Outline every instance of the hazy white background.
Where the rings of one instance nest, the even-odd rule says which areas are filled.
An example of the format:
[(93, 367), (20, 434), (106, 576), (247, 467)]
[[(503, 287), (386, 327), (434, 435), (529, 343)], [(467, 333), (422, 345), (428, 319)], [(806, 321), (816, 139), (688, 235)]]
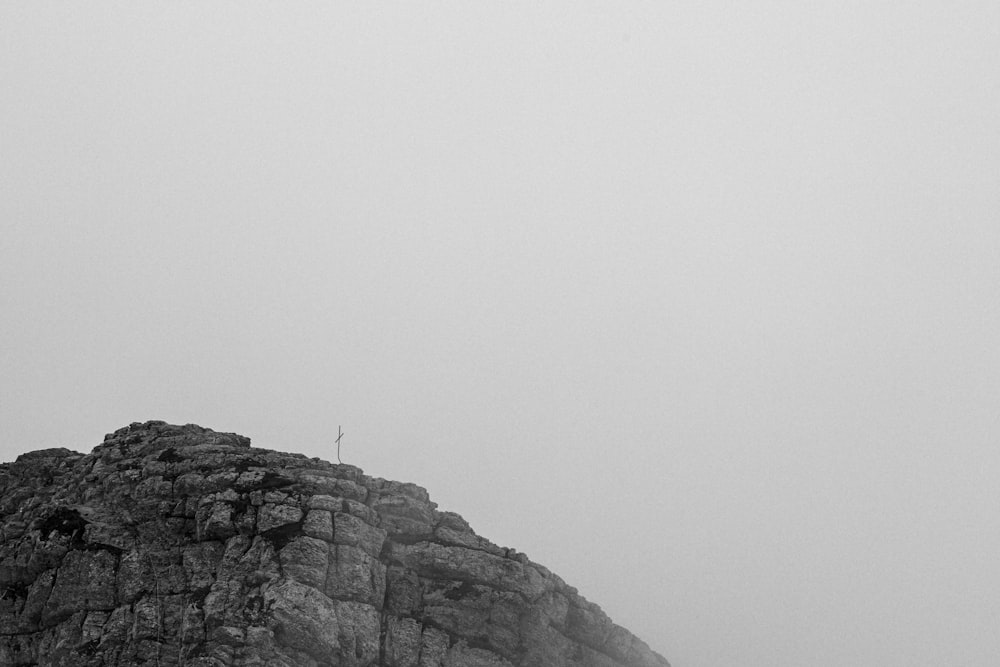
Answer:
[(678, 666), (993, 667), (1000, 658), (1000, 75), (1000, 3), (984, 2), (382, 3), (2, 3), (0, 24), (0, 460), (41, 447), (66, 446), (85, 452), (131, 420), (161, 419), (247, 434), (256, 445), (331, 458), (338, 423), (346, 430), (342, 457), (372, 475), (417, 482), (445, 509), (461, 512), (480, 533), (546, 564)]

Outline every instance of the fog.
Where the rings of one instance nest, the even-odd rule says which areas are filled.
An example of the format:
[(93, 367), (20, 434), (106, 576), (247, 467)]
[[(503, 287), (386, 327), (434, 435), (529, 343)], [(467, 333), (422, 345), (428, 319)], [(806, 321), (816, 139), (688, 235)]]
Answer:
[(542, 562), (679, 667), (850, 667), (994, 666), (1000, 651), (998, 476), (1000, 472), (1000, 120), (1000, 5), (993, 2), (747, 3), (3, 3), (0, 20), (0, 461), (34, 449), (64, 446), (88, 453), (109, 432), (136, 420), (160, 419), (246, 434), (257, 445), (336, 460), (337, 426), (344, 428), (341, 457), (374, 476), (420, 483), (442, 509), (460, 512), (480, 534)]

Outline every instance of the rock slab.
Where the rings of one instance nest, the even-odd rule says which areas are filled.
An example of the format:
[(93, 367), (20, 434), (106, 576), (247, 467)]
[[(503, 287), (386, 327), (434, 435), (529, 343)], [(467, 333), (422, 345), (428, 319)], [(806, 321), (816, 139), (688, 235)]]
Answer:
[(423, 487), (366, 476), (358, 468), (289, 453), (253, 448), (246, 437), (190, 425), (176, 426), (153, 420), (118, 429), (86, 456), (67, 449), (41, 449), (0, 465), (0, 665), (112, 667), (128, 665), (203, 667), (253, 666), (322, 667), (669, 667), (668, 662), (540, 564), (475, 534), (459, 515), (438, 510)]

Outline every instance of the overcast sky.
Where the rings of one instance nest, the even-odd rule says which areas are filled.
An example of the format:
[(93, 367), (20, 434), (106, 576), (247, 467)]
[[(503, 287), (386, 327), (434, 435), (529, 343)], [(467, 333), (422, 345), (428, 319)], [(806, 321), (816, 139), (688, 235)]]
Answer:
[(496, 3), (4, 2), (0, 15), (0, 461), (37, 448), (64, 446), (88, 453), (107, 433), (133, 421), (161, 419), (249, 435), (254, 445), (334, 459), (337, 424), (344, 427), (343, 458), (371, 475), (418, 483), (482, 534), (551, 568), (679, 667), (995, 667), (1000, 650), (1000, 85), (1000, 4), (994, 2), (747, 2)]

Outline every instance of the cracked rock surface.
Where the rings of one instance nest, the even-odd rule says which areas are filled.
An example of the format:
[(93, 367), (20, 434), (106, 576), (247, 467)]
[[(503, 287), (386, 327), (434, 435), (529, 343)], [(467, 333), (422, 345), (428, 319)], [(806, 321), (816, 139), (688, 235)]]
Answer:
[(357, 468), (295, 454), (252, 448), (246, 437), (191, 425), (175, 426), (155, 421), (118, 429), (86, 456), (66, 449), (40, 450), (0, 465), (0, 665), (159, 666), (215, 667), (253, 665), (300, 667), (342, 666), (431, 667), (669, 667), (668, 662), (543, 566), (477, 535), (459, 515), (438, 510), (425, 490), (415, 485), (368, 477)]

